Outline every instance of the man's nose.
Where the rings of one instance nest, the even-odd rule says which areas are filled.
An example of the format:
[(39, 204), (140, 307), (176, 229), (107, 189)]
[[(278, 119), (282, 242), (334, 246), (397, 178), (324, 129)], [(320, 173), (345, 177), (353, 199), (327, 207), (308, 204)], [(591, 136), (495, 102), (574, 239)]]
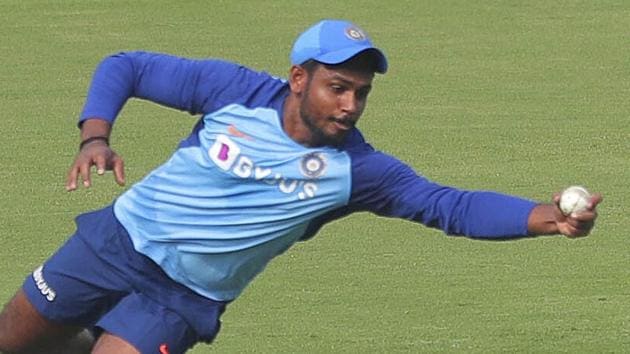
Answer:
[(345, 113), (350, 114), (354, 114), (357, 112), (359, 104), (355, 93), (351, 91), (348, 91), (342, 96), (340, 106), (341, 104), (341, 110)]

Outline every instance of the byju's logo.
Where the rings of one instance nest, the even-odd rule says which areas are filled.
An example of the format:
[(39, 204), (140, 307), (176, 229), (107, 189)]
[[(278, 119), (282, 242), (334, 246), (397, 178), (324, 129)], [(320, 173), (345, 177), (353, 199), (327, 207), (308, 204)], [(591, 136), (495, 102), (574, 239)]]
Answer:
[(37, 287), (42, 295), (44, 295), (48, 301), (53, 302), (56, 296), (56, 292), (48, 285), (43, 276), (43, 266), (39, 266), (33, 273), (33, 278), (35, 282)]
[[(208, 155), (215, 164), (220, 168), (226, 171), (230, 171), (237, 176), (245, 179), (253, 177), (256, 181), (260, 181), (270, 185), (276, 185), (282, 193), (289, 194), (296, 192), (298, 199), (302, 200), (315, 197), (319, 186), (313, 181), (306, 181), (295, 179), (286, 178), (280, 173), (275, 172), (269, 168), (257, 166), (251, 158), (241, 154), (241, 149), (235, 142), (226, 135), (220, 134), (208, 151)], [(300, 167), (311, 174), (319, 176), (325, 167), (325, 163), (323, 159), (319, 158), (314, 158), (314, 160), (304, 161), (302, 163), (310, 167)]]

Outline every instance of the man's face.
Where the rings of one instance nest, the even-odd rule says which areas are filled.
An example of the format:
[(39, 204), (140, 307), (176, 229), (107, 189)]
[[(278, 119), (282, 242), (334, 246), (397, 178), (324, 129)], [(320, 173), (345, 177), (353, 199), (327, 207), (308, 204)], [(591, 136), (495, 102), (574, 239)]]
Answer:
[(354, 126), (362, 114), (367, 102), (367, 97), (371, 89), (371, 84), (374, 76), (372, 72), (361, 71), (348, 67), (328, 67), (324, 65), (317, 65), (309, 75), (306, 87), (301, 98), (299, 113), (301, 120), (311, 133), (311, 146), (329, 145), (338, 146), (343, 142), (346, 136)]

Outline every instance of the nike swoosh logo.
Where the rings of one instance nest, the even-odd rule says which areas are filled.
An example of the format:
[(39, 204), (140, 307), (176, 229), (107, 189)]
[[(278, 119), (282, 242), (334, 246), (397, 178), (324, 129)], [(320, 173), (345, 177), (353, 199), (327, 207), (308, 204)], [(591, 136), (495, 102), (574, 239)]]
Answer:
[(233, 125), (229, 125), (228, 128), (228, 130), (229, 134), (230, 134), (237, 137), (244, 138), (248, 140), (254, 140), (253, 138), (244, 133), (239, 130)]

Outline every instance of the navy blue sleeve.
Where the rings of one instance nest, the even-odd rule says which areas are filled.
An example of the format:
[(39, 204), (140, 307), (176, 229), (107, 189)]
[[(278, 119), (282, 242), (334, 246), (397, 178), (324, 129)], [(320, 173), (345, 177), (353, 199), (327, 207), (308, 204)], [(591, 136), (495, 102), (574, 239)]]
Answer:
[(247, 100), (262, 100), (270, 97), (256, 97), (263, 95), (271, 96), (277, 92), (277, 88), (272, 86), (280, 80), (269, 80), (270, 76), (263, 73), (258, 73), (237, 64), (219, 60), (196, 60), (155, 53), (141, 52), (128, 52), (113, 55), (106, 58), (98, 65), (94, 73), (80, 120), (97, 117), (113, 122), (128, 99), (133, 97), (147, 100), (192, 114), (207, 113), (231, 103), (248, 104)]
[(352, 158), (352, 181), (351, 208), (361, 210), (370, 211), (382, 216), (397, 217), (421, 223), (427, 226), (440, 229), (450, 235), (463, 235), (473, 238), (503, 238), (522, 237), (528, 235), (527, 224), (529, 215), (536, 203), (525, 199), (489, 191), (467, 191), (434, 183), (419, 175), (411, 168), (397, 159), (372, 149), (365, 143), (366, 148), (349, 152)]

